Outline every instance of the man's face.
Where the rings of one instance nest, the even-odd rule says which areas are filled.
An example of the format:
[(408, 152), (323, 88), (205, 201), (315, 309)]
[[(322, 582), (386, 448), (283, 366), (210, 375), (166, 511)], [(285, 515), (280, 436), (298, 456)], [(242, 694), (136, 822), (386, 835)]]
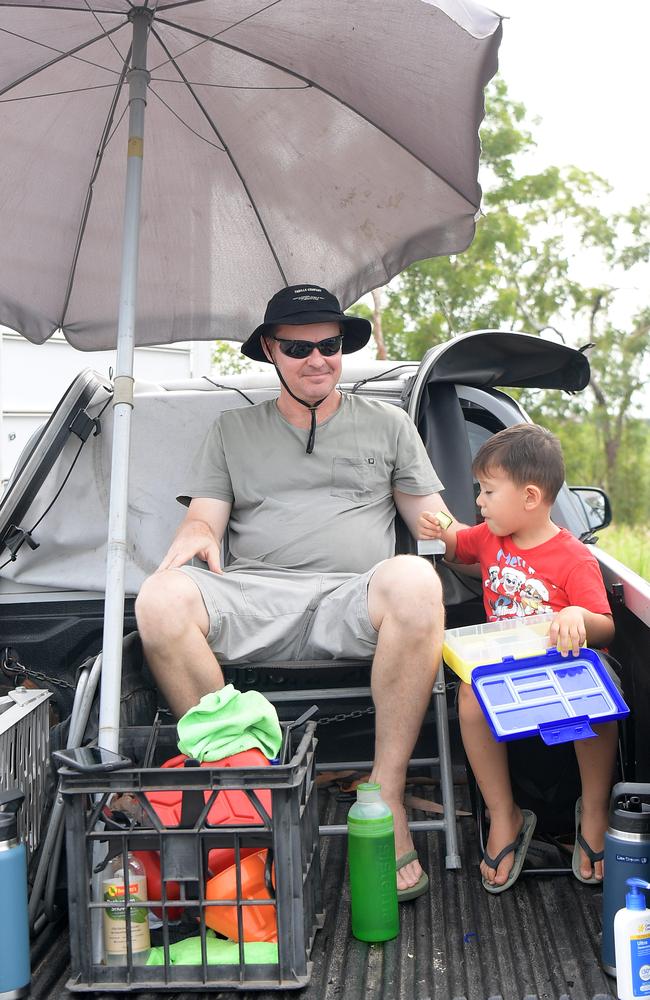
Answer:
[[(329, 395), (340, 380), (342, 365), (342, 350), (331, 356), (323, 356), (315, 347), (306, 358), (297, 359), (286, 356), (282, 351), (279, 343), (270, 338), (264, 338), (263, 342), (290, 389), (299, 397), (309, 402), (315, 402)], [(335, 322), (326, 322), (300, 326), (278, 325), (275, 330), (275, 337), (286, 340), (299, 340), (317, 343), (328, 338), (337, 337), (340, 333), (339, 325)]]

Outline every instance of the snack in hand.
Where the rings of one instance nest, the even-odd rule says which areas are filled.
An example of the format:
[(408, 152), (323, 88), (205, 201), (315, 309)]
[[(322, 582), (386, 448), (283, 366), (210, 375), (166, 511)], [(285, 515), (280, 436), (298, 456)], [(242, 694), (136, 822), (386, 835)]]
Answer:
[(443, 530), (448, 529), (452, 523), (453, 520), (446, 512), (440, 511), (435, 514), (435, 518), (438, 522)]

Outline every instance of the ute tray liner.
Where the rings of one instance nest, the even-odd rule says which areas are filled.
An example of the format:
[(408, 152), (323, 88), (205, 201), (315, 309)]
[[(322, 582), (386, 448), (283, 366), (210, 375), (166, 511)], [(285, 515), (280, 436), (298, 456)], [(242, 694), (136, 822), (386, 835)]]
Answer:
[[(312, 954), (313, 966), (310, 985), (303, 990), (165, 994), (195, 1000), (200, 997), (244, 997), (248, 1000), (269, 1000), (294, 997), (304, 1000), (364, 1000), (369, 997), (411, 1000), (604, 1000), (615, 996), (615, 983), (602, 972), (599, 963), (602, 891), (566, 875), (521, 877), (514, 889), (496, 897), (483, 891), (478, 873), (476, 827), (472, 817), (462, 817), (458, 823), (462, 871), (445, 871), (444, 837), (437, 833), (416, 833), (415, 842), (430, 877), (430, 893), (400, 907), (401, 931), (396, 941), (370, 946), (351, 938), (344, 836), (321, 838), (325, 925), (317, 934)], [(65, 985), (70, 975), (66, 928), (50, 928), (34, 945), (32, 957), (32, 1000), (74, 1000)], [(344, 823), (351, 799), (328, 787), (319, 791), (321, 823)], [(466, 808), (466, 787), (456, 786), (457, 801)], [(129, 993), (140, 1000), (154, 1000), (156, 992)], [(532, 857), (543, 854), (544, 847), (534, 840)], [(107, 999), (118, 993), (87, 994)], [(431, 795), (430, 787), (415, 794)], [(413, 818), (427, 818), (421, 812)]]

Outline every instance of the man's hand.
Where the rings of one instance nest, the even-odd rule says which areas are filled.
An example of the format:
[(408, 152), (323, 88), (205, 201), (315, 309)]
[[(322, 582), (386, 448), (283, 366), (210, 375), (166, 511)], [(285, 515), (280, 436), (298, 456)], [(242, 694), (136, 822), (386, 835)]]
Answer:
[(586, 642), (587, 634), (584, 609), (576, 606), (570, 606), (559, 611), (550, 626), (549, 634), (551, 645), (556, 647), (563, 656), (567, 656), (570, 650), (577, 655), (580, 651), (581, 646)]
[(220, 561), (220, 545), (209, 525), (202, 520), (187, 519), (181, 526), (168, 551), (156, 572), (181, 567), (197, 556), (206, 563), (211, 571), (218, 574), (222, 573)]

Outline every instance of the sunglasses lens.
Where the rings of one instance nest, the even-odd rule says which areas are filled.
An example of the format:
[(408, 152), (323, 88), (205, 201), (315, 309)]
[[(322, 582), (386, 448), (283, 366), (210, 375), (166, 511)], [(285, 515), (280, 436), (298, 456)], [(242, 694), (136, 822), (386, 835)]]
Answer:
[(294, 341), (280, 341), (280, 347), (283, 353), (287, 356), (296, 359), (303, 359), (309, 356), (314, 347), (310, 342)]
[(342, 336), (338, 334), (338, 336), (322, 340), (316, 345), (323, 356), (332, 356), (338, 352), (341, 346)]
[(316, 347), (323, 356), (334, 356), (340, 349), (342, 341), (342, 335), (338, 335), (334, 337), (328, 338), (316, 343), (307, 341), (291, 340), (287, 340), (279, 338), (275, 338), (280, 345), (281, 351), (287, 356), (294, 359), (306, 359)]

